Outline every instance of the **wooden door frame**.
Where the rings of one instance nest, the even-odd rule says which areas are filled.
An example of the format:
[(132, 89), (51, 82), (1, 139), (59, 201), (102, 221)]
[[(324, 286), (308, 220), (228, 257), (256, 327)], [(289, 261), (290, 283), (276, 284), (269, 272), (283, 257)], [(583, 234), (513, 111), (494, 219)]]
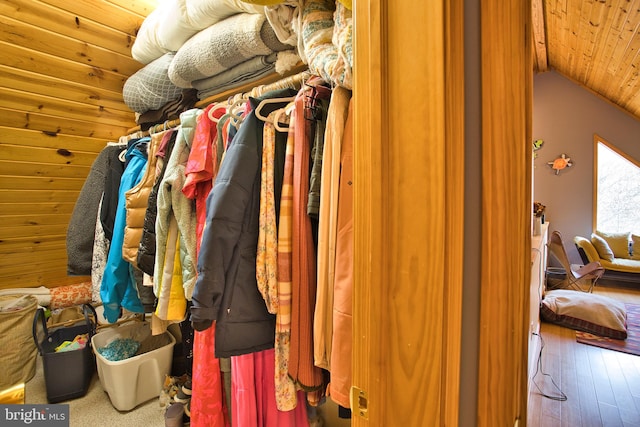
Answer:
[[(366, 393), (367, 411), (354, 409), (353, 426), (424, 425), (425, 419), (434, 425), (457, 425), (459, 405), (461, 322), (464, 185), (463, 87), (462, 0), (439, 2), (373, 0), (355, 3), (354, 159), (354, 221), (355, 251), (353, 384)], [(408, 41), (417, 36), (422, 37), (429, 55), (407, 57), (408, 51), (421, 45)], [(424, 235), (424, 243), (411, 236), (399, 237), (397, 232), (413, 228)], [(414, 156), (432, 160), (421, 165)], [(406, 22), (420, 22), (419, 28), (413, 27)], [(412, 108), (420, 109), (421, 115), (416, 115)], [(409, 127), (399, 126), (404, 119)]]
[(533, 60), (531, 42), (531, 1), (483, 0), (480, 4), (481, 19), (482, 129), (482, 257), (480, 308), (480, 332), (478, 394), (478, 426), (507, 426), (526, 422), (529, 315), (529, 287), (531, 272), (531, 220), (532, 212), (531, 193)]
[[(464, 135), (463, 9), (470, 0), (447, 2), (356, 0), (354, 4), (355, 77), (354, 84), (354, 240), (354, 320), (353, 385), (364, 391), (366, 409), (360, 413), (355, 407), (352, 426), (419, 425), (457, 425), (462, 406), (458, 392), (468, 378), (460, 377), (463, 284), (470, 281), (463, 270), (464, 221), (470, 210), (464, 206), (464, 146), (468, 138), (481, 138), (482, 154), (478, 162), (482, 169), (479, 260), (479, 324), (476, 331), (466, 332), (477, 338), (478, 366), (470, 375), (477, 375), (476, 416), (478, 426), (512, 425), (526, 420), (527, 380), (528, 287), (530, 271), (532, 57), (529, 30), (531, 7), (529, 1), (506, 2), (491, 0), (480, 2), (481, 135)], [(429, 180), (415, 194), (429, 198), (433, 209), (421, 209), (419, 196), (413, 203), (395, 186), (417, 162), (402, 155), (411, 150), (397, 144), (426, 144), (430, 146), (414, 145), (416, 155), (441, 161), (442, 165), (424, 164), (434, 168)], [(414, 138), (395, 124), (404, 118), (395, 111), (401, 106), (424, 109), (424, 120), (419, 124), (430, 128)], [(432, 223), (428, 253), (411, 238), (399, 239), (396, 231), (405, 229), (407, 220), (420, 233), (424, 220)], [(413, 324), (411, 292), (419, 299), (431, 298), (419, 319), (430, 324), (428, 332)], [(413, 42), (415, 38), (430, 43), (428, 60)], [(413, 267), (420, 281), (409, 284), (402, 280)], [(418, 342), (428, 336), (434, 346), (423, 354)], [(416, 68), (409, 67), (397, 51), (403, 48)], [(416, 211), (414, 218), (402, 216), (403, 224), (397, 224), (405, 209)], [(397, 259), (398, 251), (412, 259)], [(409, 401), (413, 414), (405, 413)]]

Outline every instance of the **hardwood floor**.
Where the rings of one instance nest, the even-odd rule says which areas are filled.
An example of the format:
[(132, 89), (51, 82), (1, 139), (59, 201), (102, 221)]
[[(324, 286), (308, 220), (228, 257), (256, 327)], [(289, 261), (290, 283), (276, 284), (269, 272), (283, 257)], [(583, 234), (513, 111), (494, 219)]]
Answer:
[[(541, 354), (542, 371), (538, 372), (534, 379), (539, 388), (547, 395), (559, 396), (561, 391), (566, 397), (565, 402), (544, 397), (541, 392), (532, 384), (528, 408), (528, 427), (594, 427), (605, 426), (640, 427), (640, 357), (583, 344), (577, 343), (574, 330), (543, 322), (540, 334), (544, 344)], [(604, 295), (624, 302), (640, 304), (640, 290), (600, 284), (595, 288), (594, 293)], [(554, 381), (558, 388), (553, 386)]]

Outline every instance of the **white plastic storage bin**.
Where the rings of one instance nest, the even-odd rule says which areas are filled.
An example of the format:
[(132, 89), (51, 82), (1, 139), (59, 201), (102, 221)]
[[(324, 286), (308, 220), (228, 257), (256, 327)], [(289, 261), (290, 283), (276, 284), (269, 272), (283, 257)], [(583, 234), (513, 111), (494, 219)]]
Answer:
[(120, 361), (109, 361), (99, 354), (98, 349), (106, 346), (115, 339), (122, 338), (131, 338), (137, 341), (142, 342), (151, 336), (151, 332), (149, 322), (134, 321), (122, 325), (104, 329), (92, 337), (92, 344), (96, 357), (97, 369), (101, 385), (108, 394), (112, 404), (117, 410), (128, 411), (140, 404), (160, 395), (166, 375), (170, 374), (175, 339), (171, 333), (165, 332), (170, 343), (142, 354)]

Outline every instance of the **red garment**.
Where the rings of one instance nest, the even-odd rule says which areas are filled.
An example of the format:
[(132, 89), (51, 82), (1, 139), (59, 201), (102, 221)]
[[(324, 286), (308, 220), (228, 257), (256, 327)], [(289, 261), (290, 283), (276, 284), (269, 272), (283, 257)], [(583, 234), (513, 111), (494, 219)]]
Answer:
[(293, 184), (292, 248), (292, 291), (291, 314), (291, 336), (288, 371), (290, 376), (306, 390), (319, 389), (323, 385), (322, 371), (313, 364), (313, 309), (315, 305), (316, 283), (316, 257), (310, 218), (307, 214), (307, 207), (309, 188), (310, 128), (310, 121), (305, 118), (305, 100), (310, 88), (304, 88), (298, 94), (295, 101), (294, 120), (295, 138)]
[(292, 411), (279, 411), (276, 406), (274, 377), (275, 363), (275, 353), (272, 349), (231, 357), (232, 369), (232, 418), (234, 427), (309, 427), (306, 405), (303, 391), (298, 391), (298, 405)]
[(230, 423), (224, 397), (223, 384), (221, 380), (220, 365), (219, 360), (213, 356), (213, 352), (215, 340), (215, 327), (210, 327), (203, 331), (194, 330), (192, 382), (192, 396), (190, 404), (190, 410), (191, 414), (190, 425), (194, 427), (230, 427)]
[[(230, 423), (223, 393), (223, 383), (221, 378), (219, 358), (214, 358), (215, 326), (202, 331), (194, 330), (192, 381), (192, 396), (190, 404), (191, 420), (191, 427), (229, 427)], [(196, 200), (196, 214), (197, 218), (196, 237), (196, 254), (199, 255), (201, 239), (206, 219), (206, 199), (209, 193), (218, 170), (218, 166), (215, 161), (217, 154), (217, 134), (216, 123), (210, 120), (208, 112), (216, 107), (212, 104), (206, 108), (198, 118), (190, 154), (185, 172), (186, 180), (182, 190), (187, 197)], [(218, 118), (223, 114), (225, 110), (217, 109), (211, 114)]]
[(185, 168), (185, 182), (182, 189), (183, 194), (190, 199), (195, 199), (197, 223), (196, 228), (196, 252), (199, 253), (201, 237), (206, 219), (206, 199), (213, 185), (213, 179), (217, 170), (217, 166), (213, 160), (217, 155), (217, 136), (216, 123), (211, 121), (209, 117), (209, 111), (213, 109), (212, 116), (219, 118), (225, 112), (220, 109), (215, 109), (215, 103), (208, 106), (198, 118), (187, 164)]

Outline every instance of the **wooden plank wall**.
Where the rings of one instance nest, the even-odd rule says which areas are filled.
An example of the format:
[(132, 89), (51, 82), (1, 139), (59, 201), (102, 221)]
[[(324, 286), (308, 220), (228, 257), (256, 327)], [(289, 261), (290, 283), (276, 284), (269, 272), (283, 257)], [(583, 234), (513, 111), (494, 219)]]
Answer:
[(155, 8), (157, 0), (104, 0), (82, 1), (54, 0), (3, 0), (0, 4), (0, 288), (45, 286), (50, 287), (83, 281), (85, 277), (68, 277), (66, 271), (67, 260), (65, 242), (68, 222), (76, 200), (94, 159), (108, 141), (116, 140), (135, 124), (134, 115), (122, 101), (122, 87), (127, 78), (143, 66), (131, 58), (130, 50), (142, 20)]

